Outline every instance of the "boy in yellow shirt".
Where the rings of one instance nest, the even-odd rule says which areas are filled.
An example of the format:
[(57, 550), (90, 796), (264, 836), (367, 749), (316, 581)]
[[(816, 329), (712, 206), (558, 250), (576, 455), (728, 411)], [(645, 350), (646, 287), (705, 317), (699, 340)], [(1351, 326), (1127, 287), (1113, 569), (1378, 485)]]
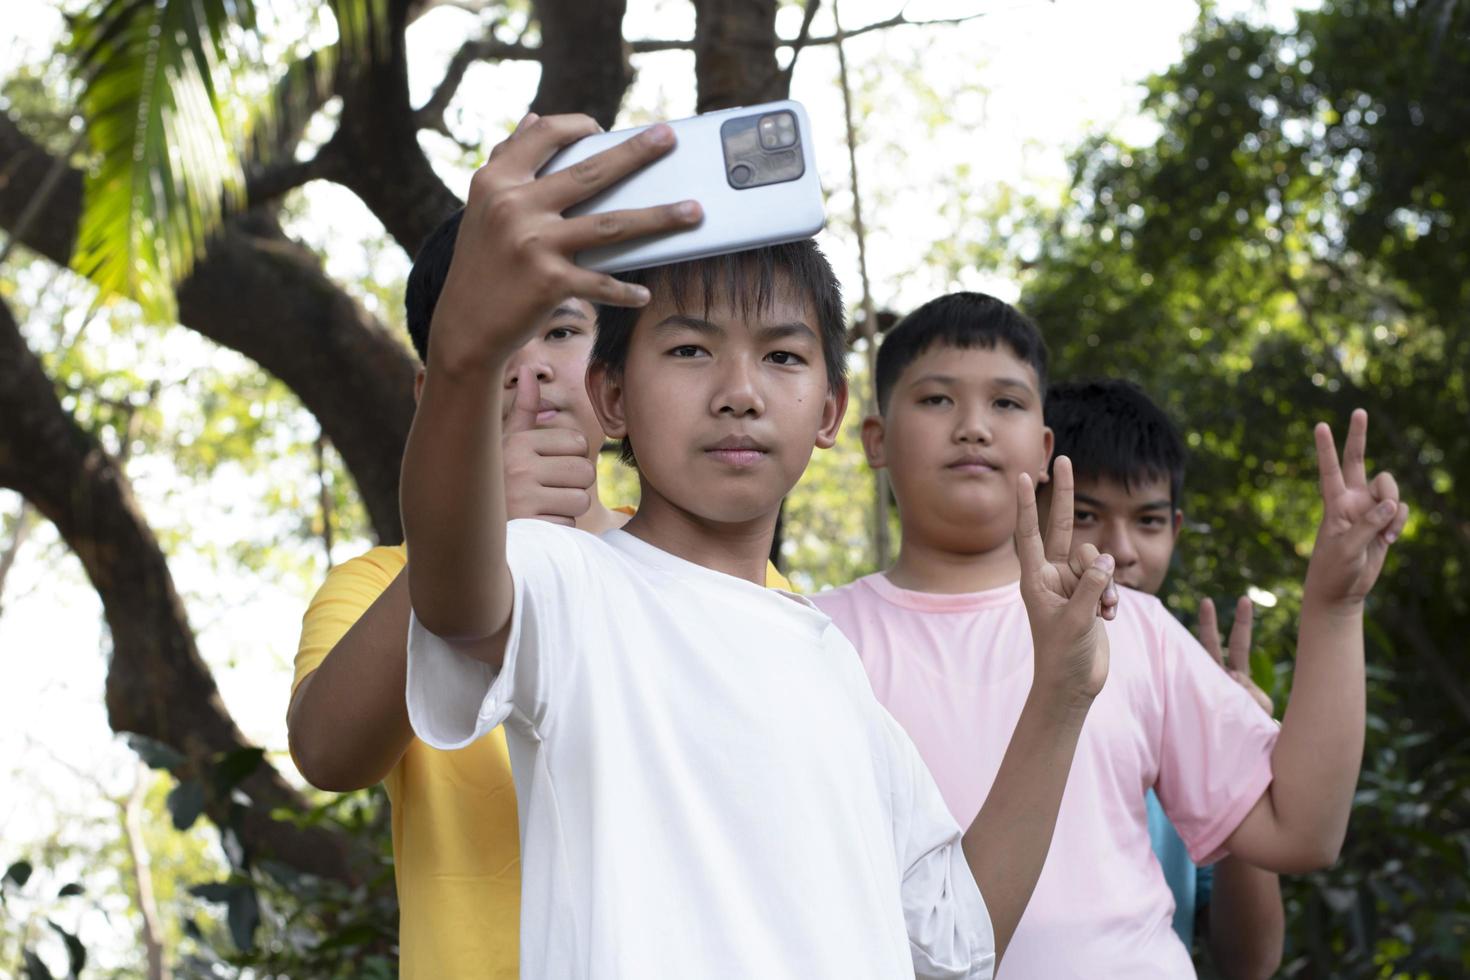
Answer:
[[(517, 808), (504, 732), (499, 729), (456, 753), (432, 750), (412, 735), (404, 700), (409, 605), (404, 546), (378, 547), (331, 570), (306, 612), (295, 667), (288, 723), (291, 751), (304, 778), (321, 789), (344, 792), (383, 782), (392, 805), (392, 836), (400, 914), (400, 974), (405, 980), (473, 976), (496, 980), (517, 977), (520, 887)], [(597, 497), (595, 462), (604, 437), (587, 397), (584, 376), (594, 332), (595, 310), (580, 299), (561, 303), (507, 366), (503, 383), (514, 392), (503, 438), (509, 517), (532, 517), (597, 533), (623, 525), (632, 508), (608, 509)], [(431, 234), (416, 259), (406, 293), (409, 332), (421, 361), (426, 357), (431, 319), (453, 255), (462, 212), (456, 212)], [(789, 590), (791, 585), (770, 565), (766, 584)], [(415, 394), (423, 387), (424, 371), (420, 367)]]

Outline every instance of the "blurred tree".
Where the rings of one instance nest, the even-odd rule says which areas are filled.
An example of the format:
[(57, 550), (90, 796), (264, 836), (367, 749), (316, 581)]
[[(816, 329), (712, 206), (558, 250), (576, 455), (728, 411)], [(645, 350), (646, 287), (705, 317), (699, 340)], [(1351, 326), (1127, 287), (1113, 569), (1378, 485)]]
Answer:
[(1290, 882), (1287, 975), (1304, 977), (1451, 976), (1470, 972), (1470, 672), (1463, 639), (1470, 631), (1470, 428), (1470, 319), (1470, 11), (1449, 1), (1330, 0), (1286, 33), (1204, 12), (1179, 64), (1151, 81), (1145, 103), (1161, 134), (1146, 147), (1096, 138), (1075, 157), (1075, 180), (1064, 208), (1035, 227), (1023, 305), (1044, 324), (1061, 377), (1104, 373), (1132, 377), (1161, 399), (1186, 429), (1191, 453), (1184, 537), (1168, 603), (1190, 617), (1201, 594), (1225, 599), (1251, 588), (1267, 600), (1256, 665), (1261, 680), (1290, 684), (1290, 638), (1316, 514), (1311, 426), (1329, 419), (1340, 438), (1352, 407), (1368, 408), (1370, 465), (1392, 470), (1415, 515), (1369, 605), (1369, 728), (1362, 787), (1343, 858), (1333, 870)]

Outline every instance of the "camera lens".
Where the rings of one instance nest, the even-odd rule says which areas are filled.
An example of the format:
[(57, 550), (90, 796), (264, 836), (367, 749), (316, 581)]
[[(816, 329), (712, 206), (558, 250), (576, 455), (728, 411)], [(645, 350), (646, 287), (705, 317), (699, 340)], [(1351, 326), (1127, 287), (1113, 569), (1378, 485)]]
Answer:
[(738, 164), (730, 170), (730, 179), (733, 184), (738, 186), (743, 185), (749, 182), (753, 175), (753, 169), (745, 164)]

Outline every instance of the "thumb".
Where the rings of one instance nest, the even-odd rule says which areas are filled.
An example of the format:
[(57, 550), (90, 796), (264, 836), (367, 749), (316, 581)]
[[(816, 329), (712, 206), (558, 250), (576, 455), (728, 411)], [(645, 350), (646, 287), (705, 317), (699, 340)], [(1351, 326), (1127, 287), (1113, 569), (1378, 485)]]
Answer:
[(514, 400), (504, 432), (507, 435), (536, 428), (537, 409), (540, 401), (539, 384), (534, 367), (523, 365), (517, 372)]
[(1110, 554), (1101, 554), (1096, 557), (1077, 583), (1067, 605), (1068, 610), (1080, 610), (1079, 615), (1085, 615), (1085, 621), (1090, 621), (1096, 615), (1105, 590), (1111, 582), (1114, 569), (1114, 560)]
[(1348, 556), (1357, 556), (1365, 552), (1378, 536), (1393, 523), (1398, 514), (1398, 501), (1391, 499), (1379, 503), (1356, 520), (1343, 534), (1341, 547)]

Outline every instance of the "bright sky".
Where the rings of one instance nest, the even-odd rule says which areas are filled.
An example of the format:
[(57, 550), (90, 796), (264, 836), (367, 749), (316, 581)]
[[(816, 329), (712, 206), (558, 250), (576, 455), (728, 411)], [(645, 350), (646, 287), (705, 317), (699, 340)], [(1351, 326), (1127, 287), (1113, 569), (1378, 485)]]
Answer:
[[(1190, 0), (1134, 0), (1125, 6), (1084, 0), (997, 0), (992, 3), (912, 2), (907, 15), (924, 20), (983, 8), (985, 16), (957, 27), (903, 28), (850, 41), (848, 59), (862, 94), (859, 161), (866, 217), (872, 230), (869, 262), (878, 303), (902, 309), (951, 284), (922, 266), (929, 245), (953, 236), (980, 238), (981, 229), (953, 228), (938, 210), (958, 166), (968, 164), (975, 196), (983, 200), (1003, 185), (1053, 199), (1063, 184), (1066, 154), (1089, 132), (1105, 128), (1142, 141), (1150, 129), (1134, 116), (1141, 79), (1172, 64), (1198, 11)], [(27, 843), (57, 827), (59, 816), (95, 806), (96, 788), (84, 772), (119, 794), (131, 783), (131, 754), (107, 727), (101, 695), (105, 666), (100, 603), (49, 526), (41, 526), (23, 547), (0, 602), (0, 645), (5, 681), (0, 687), (0, 863), (14, 860)], [(171, 565), (228, 706), (247, 735), (271, 749), (289, 776), (284, 723), (291, 660), (312, 582), (256, 574), (207, 558), (207, 545), (227, 552), (242, 521), (263, 520), (260, 477), (229, 471), (194, 486), (155, 463), (131, 469), (144, 513), (179, 534)], [(851, 202), (834, 50), (809, 47), (799, 60), (791, 94), (808, 105), (817, 134), (819, 166), (829, 200), (829, 229), (823, 240), (854, 303), (859, 299), (855, 249), (847, 232)], [(294, 231), (326, 253), (330, 273), (392, 282), (406, 273), (407, 259), (394, 247), (367, 252), (360, 243), (382, 232), (350, 192), (313, 185)], [(466, 77), (450, 116), (460, 135), (505, 132), (535, 92), (536, 68), (524, 65), (476, 67)], [(685, 116), (693, 112), (692, 54), (641, 55), (621, 123)], [(425, 99), (475, 20), (461, 9), (433, 10), (410, 30), (411, 85), (416, 102)], [(6, 21), (17, 31), (0, 71), (47, 58), (62, 24), (51, 0), (7, 0)], [(632, 0), (624, 31), (628, 37), (679, 37), (693, 34), (692, 7), (676, 0)], [(133, 358), (198, 358), (220, 367), (240, 361), (186, 336)], [(441, 137), (422, 138), (450, 187), (463, 196), (470, 176)], [(847, 28), (887, 18), (900, 7), (898, 0), (845, 0), (840, 7)], [(1002, 270), (974, 269), (961, 282), (1011, 298), (1017, 292)], [(84, 923), (98, 941), (127, 927), (98, 921)], [(1259, 17), (1289, 23), (1291, 4), (1275, 2)], [(782, 10), (781, 32), (795, 34), (801, 13), (795, 6)], [(815, 34), (831, 32), (830, 1), (816, 19)], [(19, 498), (0, 491), (0, 512), (14, 514)], [(363, 549), (364, 542), (344, 542), (338, 560)], [(915, 92), (909, 79), (920, 78), (930, 93)], [(1222, 8), (1256, 9), (1238, 1)]]

